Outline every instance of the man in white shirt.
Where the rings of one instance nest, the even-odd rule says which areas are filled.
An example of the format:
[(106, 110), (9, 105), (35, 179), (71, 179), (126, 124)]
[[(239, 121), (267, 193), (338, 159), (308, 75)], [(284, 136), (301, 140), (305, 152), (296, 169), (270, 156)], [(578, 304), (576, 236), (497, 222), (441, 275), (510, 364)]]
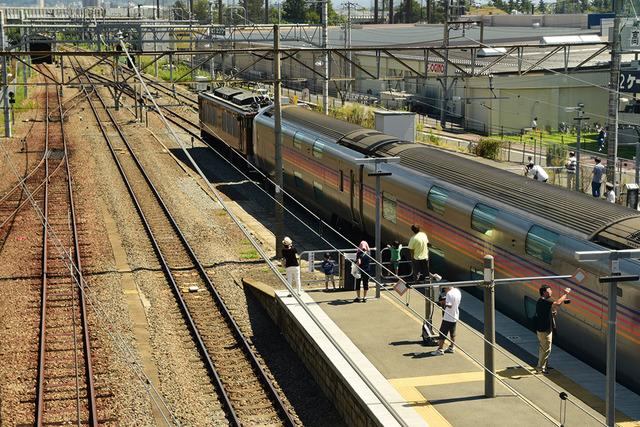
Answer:
[[(440, 328), (440, 336), (438, 344), (438, 348), (430, 354), (434, 356), (441, 355), (445, 353), (454, 353), (457, 320), (459, 320), (459, 306), (461, 299), (461, 293), (459, 289), (451, 287), (444, 287), (443, 289), (446, 293), (444, 305), (444, 313), (442, 322)], [(443, 350), (444, 343), (448, 333), (450, 336), (450, 344), (446, 350)]]
[(543, 182), (547, 182), (548, 178), (548, 175), (544, 169), (539, 165), (534, 165), (533, 163), (529, 163), (526, 167), (526, 172), (527, 174), (532, 173), (533, 175), (533, 179)]

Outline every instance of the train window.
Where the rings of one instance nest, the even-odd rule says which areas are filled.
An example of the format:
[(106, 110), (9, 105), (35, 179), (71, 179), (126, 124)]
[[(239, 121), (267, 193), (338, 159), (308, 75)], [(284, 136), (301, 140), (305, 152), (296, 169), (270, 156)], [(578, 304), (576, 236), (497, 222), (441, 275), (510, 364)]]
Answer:
[(444, 189), (440, 187), (436, 186), (432, 186), (428, 194), (427, 199), (427, 208), (439, 214), (443, 214), (444, 213), (446, 201), (448, 197), (448, 192)]
[(475, 207), (472, 213), (471, 220), (471, 227), (475, 230), (480, 232), (486, 235), (491, 236), (493, 230), (495, 226), (496, 218), (498, 211), (497, 209), (478, 203)]
[(295, 172), (294, 170), (294, 183), (297, 188), (303, 188), (303, 184), (304, 184), (302, 176), (303, 175), (299, 172)]
[(313, 156), (317, 158), (322, 158), (323, 156), (323, 152), (324, 148), (323, 144), (317, 141), (316, 141), (313, 146)]
[(396, 197), (392, 194), (388, 192), (383, 192), (382, 203), (382, 210), (383, 218), (387, 219), (393, 223), (396, 223), (397, 219), (397, 201)]
[(525, 244), (525, 252), (530, 255), (543, 261), (550, 264), (553, 258), (553, 252), (558, 240), (558, 235), (550, 230), (534, 225), (528, 232)]
[(293, 143), (294, 148), (301, 150), (302, 148), (301, 138), (301, 134), (298, 132), (297, 132), (294, 134)]
[(315, 181), (313, 183), (314, 199), (318, 202), (322, 202), (323, 200), (323, 188), (322, 184)]

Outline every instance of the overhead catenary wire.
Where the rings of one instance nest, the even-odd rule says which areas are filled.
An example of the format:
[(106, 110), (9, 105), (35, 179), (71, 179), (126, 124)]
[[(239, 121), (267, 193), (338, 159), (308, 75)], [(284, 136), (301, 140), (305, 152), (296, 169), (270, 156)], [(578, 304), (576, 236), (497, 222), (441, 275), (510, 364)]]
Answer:
[[(85, 278), (77, 268), (70, 254), (65, 248), (52, 225), (47, 219), (35, 200), (34, 195), (20, 178), (20, 174), (10, 158), (10, 154), (5, 144), (0, 144), (2, 150), (8, 160), (7, 164), (17, 179), (21, 181), (20, 185), (30, 203), (34, 209), (43, 226), (47, 228), (50, 237), (61, 257), (70, 270), (75, 272), (72, 279), (95, 313), (98, 320), (107, 320), (108, 328), (101, 322), (97, 323), (111, 338), (118, 349), (124, 354), (128, 364), (132, 367), (134, 373), (147, 391), (150, 398), (160, 410), (163, 418), (168, 425), (172, 425), (171, 421), (166, 418), (165, 411), (171, 415), (174, 425), (180, 424), (175, 414), (171, 411), (162, 395), (155, 387), (140, 365), (134, 350), (128, 343), (126, 339), (113, 332), (117, 329), (98, 299), (93, 297), (91, 288)], [(62, 112), (60, 121), (63, 121), (64, 116)], [(129, 356), (128, 361), (125, 355)]]

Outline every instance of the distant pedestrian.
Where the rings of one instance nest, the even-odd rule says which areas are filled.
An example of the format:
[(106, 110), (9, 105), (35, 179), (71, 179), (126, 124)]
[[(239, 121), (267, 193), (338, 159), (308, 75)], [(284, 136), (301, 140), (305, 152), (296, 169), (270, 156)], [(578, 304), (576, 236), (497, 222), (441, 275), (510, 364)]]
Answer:
[(534, 317), (538, 340), (539, 340), (539, 356), (536, 368), (536, 372), (547, 374), (548, 361), (551, 350), (553, 333), (556, 328), (556, 318), (557, 310), (567, 299), (568, 294), (571, 292), (571, 288), (565, 288), (562, 295), (556, 300), (551, 299), (552, 293), (551, 287), (547, 285), (542, 285), (539, 290), (540, 297), (536, 304), (536, 312)]
[(604, 128), (601, 128), (599, 132), (597, 137), (598, 147), (598, 151), (600, 152), (604, 150), (605, 148), (606, 132)]
[(538, 127), (538, 122), (537, 124), (538, 118), (536, 117), (538, 116), (534, 117), (531, 123), (531, 127), (533, 131), (536, 131)]
[(330, 281), (334, 290), (336, 289), (335, 282), (335, 264), (331, 257), (329, 253), (325, 253), (323, 261), (321, 267), (325, 275), (325, 290), (329, 290), (327, 289)]
[(284, 246), (281, 253), (283, 261), (282, 261), (285, 268), (288, 282), (290, 286), (294, 286), (294, 280), (296, 287), (301, 288), (300, 269), (296, 248), (293, 245), (291, 238), (285, 237), (282, 242)]
[(610, 183), (607, 183), (606, 186), (607, 191), (606, 191), (605, 195), (607, 202), (611, 203), (615, 203), (616, 201), (616, 194), (614, 190), (614, 185)]
[[(370, 253), (370, 248), (367, 242), (363, 240), (360, 244), (356, 256), (356, 264), (360, 277), (356, 278), (356, 297), (353, 302), (366, 302), (366, 296), (369, 288), (368, 284), (369, 278), (371, 260)], [(362, 284), (363, 290), (363, 295), (360, 299), (360, 288)]]
[(399, 268), (399, 263), (401, 258), (401, 254), (402, 246), (398, 241), (393, 241), (388, 247), (390, 251), (390, 260), (391, 268), (392, 272), (397, 276)]
[[(444, 287), (443, 289), (445, 293), (444, 301), (440, 303), (444, 305), (444, 313), (440, 329), (440, 336), (438, 344), (438, 348), (430, 354), (434, 356), (441, 355), (445, 353), (454, 353), (455, 349), (456, 328), (459, 317), (459, 307), (461, 300), (461, 293), (459, 289), (452, 287)], [(443, 350), (444, 343), (448, 333), (450, 337), (450, 343), (447, 349)]]
[(526, 175), (531, 174), (533, 175), (533, 179), (539, 181), (543, 182), (547, 182), (548, 180), (548, 175), (544, 169), (539, 165), (534, 165), (533, 163), (529, 163), (526, 167)]
[(419, 225), (415, 224), (410, 227), (414, 235), (409, 239), (408, 248), (411, 252), (413, 264), (413, 283), (418, 283), (419, 279), (428, 280), (429, 278), (429, 256), (428, 247), (429, 241), (426, 233), (422, 232)]
[(601, 164), (601, 159), (597, 157), (593, 160), (595, 161), (595, 165), (593, 169), (592, 184), (592, 193), (593, 197), (599, 198), (601, 195), (601, 186), (604, 179), (604, 175), (605, 169), (604, 165)]
[(571, 189), (575, 187), (576, 172), (577, 166), (577, 159), (574, 151), (570, 151), (569, 156), (565, 164), (567, 175), (567, 187)]

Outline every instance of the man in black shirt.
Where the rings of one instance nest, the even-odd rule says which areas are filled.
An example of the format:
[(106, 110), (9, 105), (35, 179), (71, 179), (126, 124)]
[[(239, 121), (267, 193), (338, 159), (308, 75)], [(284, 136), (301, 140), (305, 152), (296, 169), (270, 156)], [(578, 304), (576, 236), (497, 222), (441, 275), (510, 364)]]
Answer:
[(535, 319), (537, 335), (539, 342), (539, 357), (536, 372), (547, 373), (547, 364), (551, 350), (553, 330), (555, 329), (555, 317), (558, 307), (567, 301), (567, 297), (571, 290), (570, 288), (565, 288), (561, 297), (556, 300), (551, 299), (552, 293), (552, 288), (546, 284), (539, 288), (540, 297), (536, 305), (536, 312)]

